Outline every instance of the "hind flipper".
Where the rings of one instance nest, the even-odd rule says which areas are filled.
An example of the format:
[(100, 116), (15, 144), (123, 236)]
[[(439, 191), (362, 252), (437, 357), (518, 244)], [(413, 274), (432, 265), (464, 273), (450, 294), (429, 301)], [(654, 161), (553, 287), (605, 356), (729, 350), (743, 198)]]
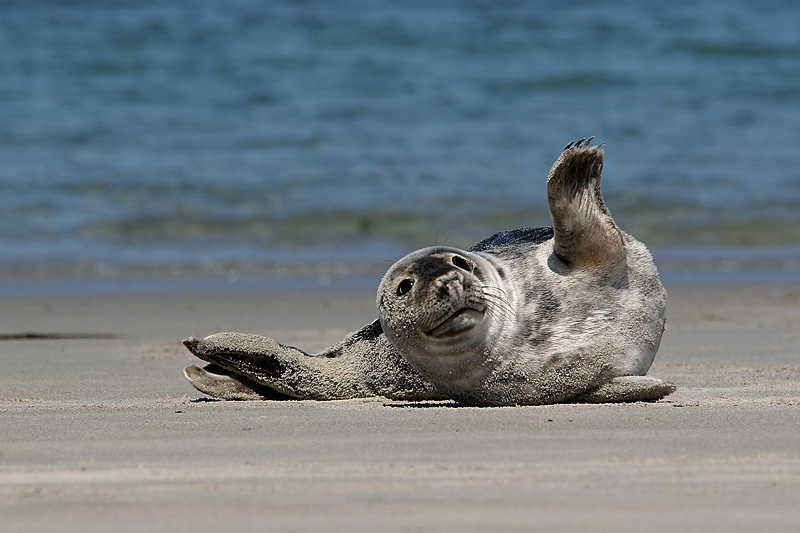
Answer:
[(600, 274), (604, 277), (615, 279), (625, 274), (626, 252), (622, 234), (612, 218), (603, 201), (600, 187), (604, 153), (601, 146), (589, 147), (592, 138), (568, 145), (554, 164), (548, 176), (548, 202), (554, 230), (554, 254), (570, 268), (587, 270)]
[(286, 400), (288, 397), (270, 388), (251, 381), (239, 376), (234, 376), (229, 372), (214, 364), (210, 364), (202, 368), (195, 366), (190, 366), (184, 369), (185, 376), (196, 389), (203, 393), (216, 398), (227, 400)]
[(578, 396), (569, 401), (579, 403), (600, 403), (623, 402), (650, 401), (658, 400), (674, 392), (677, 388), (674, 384), (649, 376), (621, 376), (613, 379), (609, 382), (593, 390)]
[(219, 333), (200, 340), (192, 338), (184, 340), (184, 345), (197, 357), (221, 367), (236, 378), (243, 378), (274, 390), (289, 397), (297, 399), (330, 400), (377, 396), (404, 400), (441, 398), (430, 383), (412, 369), (386, 339), (377, 320), (356, 332), (349, 335), (340, 343), (316, 355), (311, 355), (263, 336), (239, 333)]
[(359, 385), (355, 377), (337, 362), (324, 366), (332, 361), (312, 356), (294, 348), (280, 344), (271, 339), (257, 335), (238, 333), (218, 333), (199, 340), (191, 338), (184, 341), (184, 345), (197, 357), (221, 367), (235, 376), (241, 376), (295, 399), (341, 399), (350, 397), (369, 396)]

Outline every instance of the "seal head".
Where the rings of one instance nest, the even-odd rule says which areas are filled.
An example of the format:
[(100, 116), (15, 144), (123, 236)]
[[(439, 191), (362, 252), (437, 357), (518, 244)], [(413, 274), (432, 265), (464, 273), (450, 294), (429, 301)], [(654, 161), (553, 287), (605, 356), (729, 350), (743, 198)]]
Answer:
[(513, 303), (509, 301), (503, 288), (502, 269), (498, 269), (493, 257), (446, 247), (431, 247), (414, 252), (394, 264), (384, 277), (378, 289), (377, 303), (382, 327), (390, 342), (396, 347), (403, 346), (402, 353), (415, 369), (423, 373), (446, 373), (451, 381), (470, 382), (480, 379), (488, 369), (483, 363), (485, 350), (494, 346), (496, 339), (502, 337), (504, 325), (513, 314)]

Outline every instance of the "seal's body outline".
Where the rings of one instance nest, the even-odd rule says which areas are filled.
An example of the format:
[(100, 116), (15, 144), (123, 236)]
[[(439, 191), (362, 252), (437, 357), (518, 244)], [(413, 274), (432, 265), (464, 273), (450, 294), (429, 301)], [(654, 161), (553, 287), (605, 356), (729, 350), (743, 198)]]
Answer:
[[(404, 259), (410, 262), (418, 261), (420, 257), (463, 258), (475, 264), (472, 272), (488, 268), (505, 270), (503, 282), (488, 289), (487, 318), (464, 343), (453, 345), (451, 336), (442, 343), (407, 324), (395, 329), (382, 309), (381, 322), (384, 332), (415, 370), (432, 382), (445, 396), (473, 405), (508, 405), (553, 403), (567, 401), (622, 376), (644, 376), (655, 358), (666, 319), (666, 293), (660, 284), (648, 252), (641, 243), (626, 234), (625, 239), (631, 264), (629, 277), (615, 284), (602, 283), (589, 274), (564, 275), (564, 265), (553, 265), (553, 239), (540, 243), (517, 243), (513, 246), (492, 247), (490, 252), (467, 252), (452, 248), (434, 247), (418, 251)], [(393, 273), (391, 268), (379, 289), (379, 310), (381, 294), (394, 292)], [(452, 266), (441, 274), (446, 279), (459, 268)], [(388, 316), (397, 317), (400, 313), (391, 309)], [(492, 281), (478, 278), (484, 287)], [(403, 263), (392, 268), (403, 272)]]
[[(232, 333), (215, 334), (202, 340), (190, 338), (183, 343), (198, 357), (213, 364), (203, 369), (189, 366), (184, 373), (196, 388), (213, 396), (229, 399), (274, 399), (280, 397), (308, 399), (338, 399), (378, 395), (398, 399), (452, 398), (471, 405), (540, 404), (567, 401), (627, 401), (659, 399), (675, 389), (671, 384), (644, 375), (656, 354), (666, 319), (666, 296), (651, 258), (644, 245), (619, 230), (605, 206), (600, 191), (603, 156), (602, 146), (589, 148), (590, 139), (568, 144), (548, 175), (548, 200), (554, 227), (503, 231), (465, 251), (437, 246), (411, 253), (389, 269), (377, 294), (380, 318), (331, 348), (313, 356), (261, 336)], [(421, 307), (393, 305), (389, 296), (401, 298), (436, 280), (441, 298)], [(420, 335), (410, 341), (407, 333), (420, 326), (416, 317), (428, 314)], [(401, 274), (408, 265), (426, 267), (413, 276)], [(471, 267), (482, 273), (483, 278), (469, 282)], [(563, 310), (557, 321), (552, 318), (553, 305)], [(540, 345), (532, 351), (516, 348)]]

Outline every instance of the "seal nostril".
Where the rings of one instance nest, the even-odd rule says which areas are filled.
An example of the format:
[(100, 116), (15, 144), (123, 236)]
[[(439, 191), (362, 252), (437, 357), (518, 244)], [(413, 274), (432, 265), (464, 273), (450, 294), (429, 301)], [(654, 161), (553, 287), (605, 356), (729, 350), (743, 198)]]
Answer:
[(452, 264), (457, 267), (472, 273), (473, 268), (474, 268), (471, 262), (460, 256), (454, 255), (451, 260)]

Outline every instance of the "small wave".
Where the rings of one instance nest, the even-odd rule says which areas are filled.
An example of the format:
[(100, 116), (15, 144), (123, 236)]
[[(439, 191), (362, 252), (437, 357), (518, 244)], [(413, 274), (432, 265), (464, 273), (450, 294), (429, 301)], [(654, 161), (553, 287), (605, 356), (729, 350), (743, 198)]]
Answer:
[(720, 42), (684, 39), (675, 41), (667, 46), (667, 50), (673, 52), (686, 52), (700, 56), (715, 58), (748, 59), (757, 59), (780, 58), (795, 59), (800, 58), (800, 47), (792, 46), (774, 46), (762, 43), (749, 41), (729, 42)]
[(489, 94), (497, 96), (518, 94), (545, 91), (597, 90), (615, 87), (630, 86), (634, 83), (632, 79), (601, 72), (579, 72), (552, 76), (544, 76), (537, 78), (528, 78), (490, 81), (486, 83), (486, 89)]

